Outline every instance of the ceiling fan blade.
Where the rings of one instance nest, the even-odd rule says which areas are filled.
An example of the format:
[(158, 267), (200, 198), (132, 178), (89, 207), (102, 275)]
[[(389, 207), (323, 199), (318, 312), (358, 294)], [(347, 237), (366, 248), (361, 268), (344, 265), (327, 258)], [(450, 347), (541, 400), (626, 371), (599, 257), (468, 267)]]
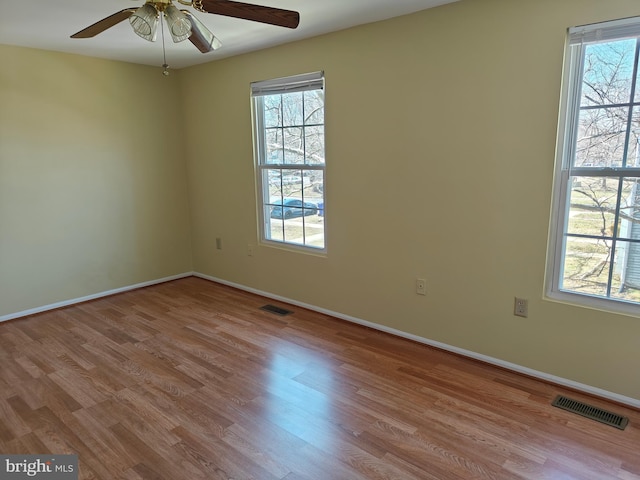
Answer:
[(191, 35), (189, 37), (189, 41), (202, 53), (207, 53), (215, 50), (221, 47), (221, 43), (208, 28), (187, 10), (181, 10), (182, 13), (190, 20), (192, 27)]
[(71, 38), (90, 38), (104, 31), (129, 18), (136, 9), (124, 9), (105, 18), (78, 32), (72, 35)]
[(202, 0), (203, 12), (239, 18), (279, 26), (296, 29), (299, 23), (300, 17), (298, 12), (264, 6), (245, 3), (229, 0)]
[(188, 40), (202, 53), (207, 53), (216, 50), (222, 46), (221, 42), (216, 38), (214, 36), (211, 42), (209, 42), (201, 36), (197, 35), (191, 35)]

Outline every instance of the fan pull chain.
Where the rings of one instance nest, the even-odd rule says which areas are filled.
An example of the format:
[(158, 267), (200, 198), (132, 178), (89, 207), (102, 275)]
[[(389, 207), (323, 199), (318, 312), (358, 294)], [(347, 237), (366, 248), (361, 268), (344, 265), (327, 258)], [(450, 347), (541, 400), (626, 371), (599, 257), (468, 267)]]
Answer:
[(162, 74), (165, 76), (169, 76), (169, 65), (167, 64), (166, 57), (165, 39), (164, 30), (164, 23), (161, 18), (160, 20), (161, 28), (162, 46), (163, 50), (163, 70)]

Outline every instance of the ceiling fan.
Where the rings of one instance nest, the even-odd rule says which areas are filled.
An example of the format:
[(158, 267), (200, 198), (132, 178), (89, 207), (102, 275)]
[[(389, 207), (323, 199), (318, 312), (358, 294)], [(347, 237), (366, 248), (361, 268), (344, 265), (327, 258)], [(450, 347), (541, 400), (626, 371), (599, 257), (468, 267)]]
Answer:
[[(160, 15), (163, 14), (174, 42), (178, 43), (187, 39), (203, 53), (212, 51), (220, 47), (221, 43), (206, 26), (187, 10), (180, 10), (173, 5), (173, 0), (147, 0), (141, 7), (124, 9), (109, 16), (72, 35), (71, 38), (90, 38), (128, 19), (135, 33), (148, 41), (155, 41)], [(227, 0), (176, 0), (180, 4), (193, 7), (198, 12), (216, 14), (295, 29), (299, 23), (299, 12)]]

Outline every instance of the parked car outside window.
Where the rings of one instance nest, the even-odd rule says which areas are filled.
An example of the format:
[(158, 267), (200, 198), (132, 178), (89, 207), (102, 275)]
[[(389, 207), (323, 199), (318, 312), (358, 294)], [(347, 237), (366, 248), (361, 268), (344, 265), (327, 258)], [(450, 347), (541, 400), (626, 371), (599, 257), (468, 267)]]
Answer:
[(312, 215), (316, 215), (318, 212), (318, 208), (315, 203), (307, 202), (297, 199), (285, 199), (282, 205), (272, 205), (270, 214), (271, 218), (282, 219), (287, 219)]

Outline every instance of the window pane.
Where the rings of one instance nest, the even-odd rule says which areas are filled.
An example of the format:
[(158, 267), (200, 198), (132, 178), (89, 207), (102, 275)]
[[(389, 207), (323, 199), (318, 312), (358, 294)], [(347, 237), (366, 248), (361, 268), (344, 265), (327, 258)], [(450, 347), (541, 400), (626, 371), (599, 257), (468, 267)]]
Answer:
[(634, 178), (623, 178), (623, 187), (621, 197), (621, 203), (619, 217), (619, 222), (617, 236), (620, 238), (625, 238), (640, 239), (640, 187), (638, 179)]
[(576, 151), (575, 166), (580, 167), (621, 167), (623, 158), (627, 124), (628, 108), (624, 107), (611, 107), (582, 110), (580, 113)]
[(627, 167), (640, 167), (640, 107), (637, 106), (633, 108), (632, 121), (627, 158)]
[(300, 164), (304, 163), (304, 146), (303, 129), (299, 127), (283, 128), (284, 144), (284, 163), (291, 164)]
[(283, 195), (282, 191), (281, 172), (279, 169), (265, 169), (263, 172), (263, 177), (262, 181), (263, 187), (268, 193), (265, 199), (265, 203), (276, 203), (281, 200)]
[(304, 210), (301, 208), (287, 208), (285, 211), (284, 229), (285, 241), (303, 246), (305, 243), (303, 225), (304, 227)]
[(606, 296), (609, 271), (609, 262), (611, 250), (611, 241), (576, 238), (567, 238), (563, 269), (562, 284), (561, 289), (592, 295)]
[(296, 92), (282, 95), (283, 119), (283, 126), (299, 126), (303, 125), (303, 92)]
[(265, 128), (276, 127), (282, 126), (282, 118), (281, 99), (281, 95), (273, 95), (269, 96), (263, 97), (264, 111), (264, 120)]
[(282, 169), (281, 176), (281, 182), (283, 195), (286, 197), (295, 197), (300, 198), (302, 193), (303, 186), (302, 185), (303, 179), (302, 172), (298, 169)]
[(625, 242), (619, 241), (616, 246), (616, 252), (613, 277), (612, 282), (611, 296), (617, 298), (629, 301), (640, 302), (640, 243)]
[(280, 219), (270, 218), (270, 209), (265, 212), (265, 217), (269, 221), (270, 227), (267, 232), (265, 232), (267, 239), (275, 241), (284, 241), (285, 237), (284, 236), (285, 227), (284, 226), (284, 221)]
[(263, 159), (263, 163), (272, 164), (281, 164), (284, 160), (284, 154), (282, 133), (282, 129), (274, 128), (265, 131), (265, 158)]
[(615, 213), (619, 180), (615, 178), (601, 177), (572, 177), (572, 185), (570, 196), (569, 214), (567, 232), (573, 234), (601, 236), (613, 236), (613, 227), (615, 220)]
[(306, 244), (314, 246), (320, 248), (324, 248), (324, 224), (323, 217), (316, 214), (312, 216), (307, 216), (305, 220), (305, 234)]
[(323, 201), (324, 195), (324, 176), (322, 170), (308, 170), (303, 173), (304, 195), (305, 200), (306, 200), (318, 203)]
[(324, 164), (325, 159), (324, 144), (324, 126), (314, 126), (312, 127), (305, 127), (304, 131), (305, 135), (306, 163), (310, 165), (317, 165)]
[(585, 49), (585, 58), (581, 105), (607, 105), (625, 103), (629, 103), (630, 101), (636, 43), (635, 39), (624, 40), (588, 45)]
[[(273, 204), (281, 204), (283, 198), (301, 198), (303, 190), (303, 177), (302, 172), (298, 169), (277, 169), (275, 170), (270, 170), (268, 176), (269, 193), (268, 197)], [(263, 185), (267, 186), (263, 179)]]
[(314, 91), (310, 91), (304, 92), (304, 97), (305, 125), (311, 125), (324, 124), (324, 90), (316, 90)]

